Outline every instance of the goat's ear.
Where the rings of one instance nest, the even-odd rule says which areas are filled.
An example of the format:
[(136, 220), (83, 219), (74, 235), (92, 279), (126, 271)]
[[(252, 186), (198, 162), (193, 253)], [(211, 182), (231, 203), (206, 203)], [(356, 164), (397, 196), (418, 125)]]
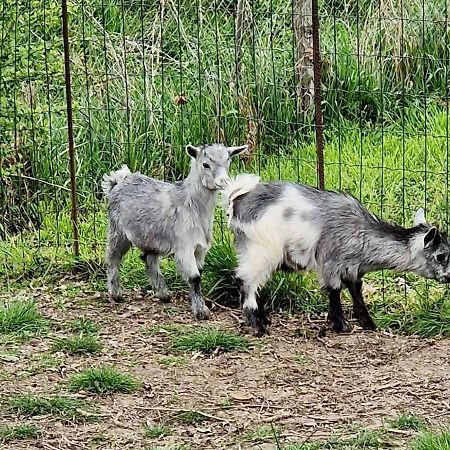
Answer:
[(197, 158), (200, 152), (200, 148), (194, 146), (190, 144), (186, 145), (186, 150), (187, 154), (193, 158)]
[(419, 208), (415, 214), (414, 223), (415, 226), (426, 223), (424, 210), (423, 208)]
[(248, 145), (241, 145), (243, 146), (232, 147), (228, 147), (228, 152), (229, 150), (230, 157), (233, 157), (247, 151), (248, 147)]
[(441, 243), (442, 239), (440, 234), (436, 227), (432, 227), (427, 233), (424, 237), (424, 248), (428, 248), (433, 246), (436, 247)]

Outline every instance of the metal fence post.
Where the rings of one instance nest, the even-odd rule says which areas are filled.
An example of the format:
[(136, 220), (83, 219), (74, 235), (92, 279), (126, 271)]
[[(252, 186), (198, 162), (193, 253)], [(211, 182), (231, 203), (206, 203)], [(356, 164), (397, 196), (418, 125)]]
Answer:
[(69, 157), (70, 184), (71, 202), (71, 217), (73, 237), (73, 246), (74, 254), (77, 258), (79, 255), (79, 239), (77, 211), (76, 173), (73, 131), (72, 97), (70, 66), (69, 41), (68, 24), (67, 0), (62, 0), (62, 15), (63, 33), (64, 55), (65, 81), (66, 98), (67, 118), (68, 149)]
[(313, 58), (314, 80), (315, 117), (316, 150), (317, 154), (317, 169), (319, 186), (320, 190), (325, 188), (324, 177), (324, 153), (323, 130), (322, 110), (321, 99), (321, 61), (320, 50), (319, 27), (318, 0), (312, 0), (312, 19), (313, 41)]

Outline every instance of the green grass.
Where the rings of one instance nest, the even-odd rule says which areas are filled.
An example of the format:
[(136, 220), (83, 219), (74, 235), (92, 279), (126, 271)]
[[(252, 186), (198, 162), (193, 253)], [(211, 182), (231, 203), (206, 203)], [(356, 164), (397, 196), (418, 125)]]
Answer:
[(113, 367), (105, 366), (85, 369), (79, 373), (72, 376), (69, 386), (71, 391), (83, 391), (100, 394), (117, 393), (130, 393), (134, 392), (138, 389), (140, 384), (135, 378), (128, 374), (119, 371)]
[(0, 303), (0, 333), (10, 333), (35, 332), (47, 329), (49, 323), (38, 311), (36, 302), (33, 300), (16, 300), (6, 303)]
[(157, 325), (149, 327), (144, 330), (145, 334), (152, 336), (161, 334), (162, 335), (171, 335), (183, 333), (187, 328), (185, 325), (177, 324), (163, 324), (161, 325)]
[(268, 426), (263, 426), (265, 427), (260, 427), (246, 433), (240, 436), (239, 440), (247, 442), (274, 440), (278, 439), (279, 431), (277, 428), (273, 428)]
[(422, 434), (416, 439), (412, 442), (411, 446), (411, 450), (450, 450), (450, 433), (447, 429), (438, 433), (428, 432)]
[(161, 365), (170, 367), (183, 365), (187, 363), (188, 362), (186, 358), (177, 356), (167, 356), (163, 357), (160, 357), (158, 361)]
[(143, 435), (144, 438), (154, 439), (161, 438), (169, 436), (173, 434), (173, 431), (169, 426), (161, 424), (156, 424), (152, 426), (147, 426), (144, 428)]
[(31, 424), (24, 423), (12, 426), (6, 426), (0, 427), (0, 443), (8, 443), (16, 441), (25, 440), (37, 439), (40, 434), (40, 430), (35, 425)]
[(185, 332), (184, 334), (176, 335), (173, 338), (173, 348), (178, 351), (189, 352), (202, 352), (206, 354), (210, 354), (217, 349), (224, 352), (239, 351), (247, 351), (251, 343), (244, 337), (230, 332), (208, 328), (196, 328)]
[(97, 353), (102, 349), (103, 345), (96, 336), (89, 334), (79, 334), (79, 335), (67, 337), (59, 338), (55, 340), (51, 348), (51, 352), (62, 352), (75, 355), (79, 355), (91, 353)]
[(189, 450), (191, 447), (187, 445), (181, 444), (173, 444), (175, 445), (161, 446), (146, 446), (145, 445), (144, 450)]
[(66, 328), (71, 331), (76, 332), (88, 334), (94, 334), (98, 332), (99, 328), (96, 322), (88, 318), (80, 317), (81, 318), (73, 319), (67, 323)]
[(180, 422), (186, 424), (191, 424), (193, 425), (204, 422), (208, 420), (210, 420), (205, 415), (198, 411), (190, 410), (186, 410), (188, 411), (183, 411), (176, 414), (176, 419)]
[(347, 439), (342, 439), (334, 437), (324, 442), (306, 442), (299, 444), (295, 444), (287, 446), (282, 450), (330, 450), (332, 449), (347, 450), (377, 449), (386, 448), (385, 444), (389, 447), (391, 446), (383, 440), (383, 431), (371, 431), (362, 429), (358, 431), (354, 437)]
[(23, 416), (31, 417), (45, 415), (51, 415), (65, 419), (80, 419), (93, 418), (95, 414), (90, 413), (88, 407), (78, 399), (69, 397), (57, 396), (44, 396), (28, 394), (22, 394), (9, 397), (5, 401), (6, 407), (11, 411)]
[(425, 429), (426, 425), (425, 421), (421, 418), (413, 414), (407, 413), (402, 413), (390, 421), (390, 426), (395, 429), (419, 431)]

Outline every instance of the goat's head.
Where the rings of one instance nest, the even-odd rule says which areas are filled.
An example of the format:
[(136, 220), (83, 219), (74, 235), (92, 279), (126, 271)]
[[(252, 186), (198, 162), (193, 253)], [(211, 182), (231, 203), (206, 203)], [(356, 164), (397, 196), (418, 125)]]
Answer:
[(193, 159), (193, 163), (199, 176), (200, 180), (204, 187), (211, 190), (217, 190), (225, 188), (229, 180), (229, 175), (228, 171), (231, 160), (231, 158), (247, 150), (248, 146), (246, 145), (235, 147), (227, 147), (221, 144), (206, 145), (201, 147), (196, 147), (190, 144), (185, 147), (187, 152)]
[(426, 222), (423, 209), (422, 208), (417, 211), (415, 217), (414, 224), (418, 229), (413, 250), (416, 254), (414, 255), (419, 263), (419, 271), (424, 277), (435, 279), (443, 283), (450, 283), (450, 263), (449, 259), (450, 253), (450, 248), (448, 242), (447, 235), (440, 232), (436, 227), (431, 225)]

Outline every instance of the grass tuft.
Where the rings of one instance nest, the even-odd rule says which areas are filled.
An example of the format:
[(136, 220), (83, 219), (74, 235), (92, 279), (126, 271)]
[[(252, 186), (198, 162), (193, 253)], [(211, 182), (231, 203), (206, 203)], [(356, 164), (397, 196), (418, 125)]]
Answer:
[(55, 396), (40, 396), (28, 394), (19, 395), (8, 398), (5, 403), (8, 409), (20, 415), (28, 417), (46, 415), (52, 415), (66, 419), (78, 419), (85, 418), (88, 416), (94, 416), (88, 412), (84, 403), (77, 399), (69, 397)]
[(425, 429), (426, 427), (425, 421), (421, 418), (415, 415), (407, 413), (400, 414), (389, 423), (392, 428), (403, 430), (410, 430), (419, 431)]
[(247, 442), (262, 441), (271, 440), (275, 438), (279, 435), (279, 430), (276, 428), (272, 429), (272, 427), (264, 426), (248, 432), (242, 435), (241, 440)]
[(96, 368), (88, 368), (77, 374), (72, 377), (70, 383), (70, 390), (75, 391), (84, 391), (101, 394), (112, 393), (131, 393), (135, 391), (139, 388), (139, 382), (133, 377), (131, 375), (122, 373), (113, 367), (104, 366)]
[(31, 332), (36, 332), (45, 329), (48, 325), (48, 321), (41, 316), (38, 311), (36, 302), (33, 300), (16, 300), (9, 303), (0, 303), (0, 333)]
[(450, 449), (450, 430), (444, 430), (443, 432), (437, 433), (428, 432), (424, 433), (419, 436), (412, 442), (411, 446), (411, 450), (446, 450)]
[(214, 329), (206, 328), (200, 328), (187, 331), (183, 334), (174, 336), (173, 341), (173, 348), (179, 351), (190, 352), (202, 352), (206, 354), (209, 354), (218, 349), (224, 352), (237, 351), (246, 351), (249, 347), (249, 343), (247, 339), (242, 336), (232, 333)]
[(152, 336), (160, 334), (167, 334), (165, 335), (172, 334), (180, 334), (184, 332), (187, 328), (186, 326), (179, 324), (163, 324), (161, 325), (157, 325), (149, 327), (145, 330), (145, 334)]
[(186, 410), (188, 411), (183, 411), (178, 413), (176, 416), (177, 420), (178, 420), (183, 423), (188, 424), (195, 424), (204, 422), (208, 420), (208, 418), (200, 412), (192, 410)]
[(186, 358), (182, 357), (174, 356), (167, 356), (165, 357), (161, 357), (158, 362), (162, 365), (170, 367), (183, 365), (187, 363), (187, 362)]
[(40, 431), (35, 425), (23, 423), (18, 425), (12, 426), (5, 426), (0, 429), (0, 443), (8, 443), (14, 441), (35, 439), (39, 437)]
[(75, 336), (60, 338), (56, 339), (51, 348), (51, 352), (64, 352), (70, 354), (77, 355), (91, 353), (96, 353), (100, 351), (103, 346), (96, 336), (89, 334), (86, 335), (80, 334)]
[(173, 430), (169, 427), (165, 425), (161, 424), (156, 424), (152, 426), (147, 426), (144, 428), (143, 435), (144, 438), (148, 438), (152, 439), (161, 438), (169, 436), (173, 434)]
[(76, 332), (88, 334), (94, 334), (98, 332), (99, 328), (97, 324), (92, 320), (84, 317), (74, 319), (69, 322), (66, 328), (71, 331)]

